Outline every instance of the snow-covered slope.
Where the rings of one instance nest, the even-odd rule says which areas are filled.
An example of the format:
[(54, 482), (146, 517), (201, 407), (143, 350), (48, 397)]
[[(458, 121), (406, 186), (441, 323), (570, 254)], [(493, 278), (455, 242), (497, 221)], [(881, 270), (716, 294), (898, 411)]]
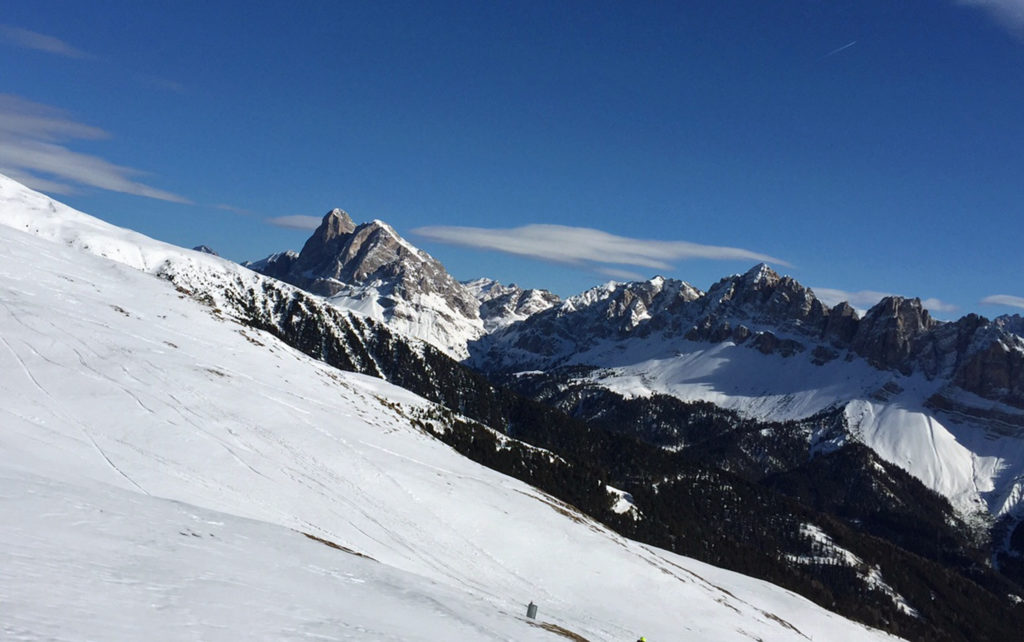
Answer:
[[(208, 283), (216, 273), (248, 272), (216, 257), (177, 249), (101, 223), (0, 177), (0, 421), (0, 629), (5, 639), (208, 639), (555, 640), (568, 631), (589, 640), (653, 639), (885, 639), (777, 587), (623, 539), (531, 487), (472, 463), (412, 425), (409, 418), (430, 407), (428, 402), (379, 380), (338, 372), (291, 349), (265, 333), (243, 327), (146, 271), (199, 269)], [(529, 600), (541, 606), (537, 622), (523, 618)]]
[[(816, 365), (806, 358), (768, 355), (728, 342), (713, 344), (676, 340), (669, 346), (646, 342), (647, 353), (610, 349), (581, 356), (610, 366), (595, 371), (589, 379), (628, 397), (668, 394), (687, 401), (709, 401), (749, 417), (766, 420), (803, 419), (831, 407), (845, 407), (849, 439), (862, 442), (888, 461), (900, 466), (949, 500), (966, 517), (985, 512), (997, 516), (1020, 510), (1024, 496), (1024, 443), (1019, 426), (938, 409), (927, 403), (945, 389), (944, 382), (929, 381), (919, 374), (909, 375), (878, 370), (859, 359)], [(974, 396), (970, 407), (1000, 407)], [(1008, 417), (1019, 416), (1019, 410), (1003, 408)]]

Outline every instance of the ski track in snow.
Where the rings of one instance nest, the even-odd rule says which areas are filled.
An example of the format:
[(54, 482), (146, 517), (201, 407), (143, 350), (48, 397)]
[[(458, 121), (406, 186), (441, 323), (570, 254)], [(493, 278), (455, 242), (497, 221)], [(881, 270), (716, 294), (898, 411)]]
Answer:
[[(95, 451), (109, 468), (145, 494), (150, 494), (146, 490), (115, 464), (105, 451), (101, 448), (87, 428), (76, 419), (63, 413), (58, 413), (68, 422), (77, 426)], [(5, 338), (0, 337), (0, 339), (19, 365), (22, 371), (35, 387), (39, 391), (49, 398), (51, 407), (59, 407), (59, 402), (39, 381), (28, 366), (22, 357)], [(26, 344), (28, 349), (37, 356), (42, 356), (31, 345)]]

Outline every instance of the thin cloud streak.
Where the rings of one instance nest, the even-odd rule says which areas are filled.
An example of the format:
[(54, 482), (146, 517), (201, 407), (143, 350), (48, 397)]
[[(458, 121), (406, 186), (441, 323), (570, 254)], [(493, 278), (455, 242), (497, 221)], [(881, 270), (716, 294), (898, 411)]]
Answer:
[[(829, 288), (811, 287), (812, 290), (820, 301), (831, 308), (844, 301), (848, 303), (860, 313), (872, 307), (884, 298), (892, 296), (899, 296), (891, 293), (868, 290), (864, 290), (853, 292)], [(959, 309), (956, 305), (945, 302), (937, 298), (922, 299), (922, 306), (932, 312), (954, 312)]]
[[(610, 234), (596, 229), (546, 224), (534, 224), (510, 229), (497, 229), (453, 226), (431, 226), (414, 229), (411, 233), (432, 241), (484, 250), (496, 251), (523, 257), (587, 268), (610, 275), (608, 265), (625, 265), (666, 271), (674, 269), (670, 261), (695, 259), (760, 261), (790, 267), (789, 263), (780, 259), (745, 249), (704, 245), (683, 241), (665, 241), (629, 238)], [(617, 274), (635, 276), (632, 272), (617, 270)]]
[(72, 183), (178, 203), (191, 204), (191, 201), (179, 195), (140, 182), (135, 178), (145, 174), (140, 170), (115, 164), (99, 157), (74, 151), (60, 143), (75, 139), (94, 140), (109, 138), (109, 134), (101, 129), (75, 122), (63, 111), (53, 107), (33, 102), (14, 95), (0, 94), (0, 167), (6, 168), (9, 175), (17, 175), (21, 181), (37, 189), (65, 194), (74, 191)]
[(0, 133), (16, 134), (26, 138), (53, 142), (64, 139), (100, 140), (111, 137), (105, 130), (72, 121), (64, 111), (50, 106), (34, 102), (12, 94), (0, 94)]
[(234, 206), (227, 204), (216, 204), (212, 206), (217, 209), (230, 212), (241, 215), (248, 216), (253, 216), (255, 213), (252, 211), (247, 209)]
[(936, 298), (927, 298), (922, 300), (922, 304), (924, 308), (932, 312), (954, 312), (958, 310), (959, 306), (942, 301)]
[(991, 14), (993, 18), (1005, 27), (1020, 36), (1024, 36), (1024, 0), (956, 0), (959, 5), (981, 8)]
[(142, 84), (158, 89), (171, 92), (177, 94), (183, 94), (187, 93), (186, 86), (182, 83), (172, 80), (148, 74), (136, 74), (137, 80)]
[(314, 230), (319, 226), (322, 220), (320, 217), (301, 215), (291, 215), (271, 218), (266, 219), (266, 222), (275, 226), (289, 229), (308, 230)]
[(630, 281), (641, 281), (646, 279), (647, 277), (639, 273), (626, 270), (622, 270), (613, 268), (602, 267), (594, 269), (595, 272), (612, 278), (617, 280)]
[(826, 54), (823, 58), (827, 58), (837, 54), (856, 45), (858, 41), (854, 40), (849, 43), (838, 48)]
[(983, 298), (980, 302), (981, 304), (1000, 305), (1015, 307), (1024, 309), (1024, 297), (1002, 294), (1000, 295), (993, 295)]
[(189, 200), (181, 196), (134, 181), (129, 177), (143, 174), (139, 170), (114, 164), (95, 156), (74, 152), (60, 145), (10, 138), (0, 133), (0, 164), (17, 167), (28, 172), (43, 172), (102, 189), (190, 205)]
[(19, 47), (75, 59), (93, 58), (93, 56), (55, 37), (17, 27), (0, 24), (0, 41)]
[(853, 292), (829, 288), (812, 287), (812, 289), (818, 299), (830, 307), (833, 307), (839, 303), (846, 302), (858, 310), (870, 308), (887, 296), (894, 296), (890, 293), (867, 290)]

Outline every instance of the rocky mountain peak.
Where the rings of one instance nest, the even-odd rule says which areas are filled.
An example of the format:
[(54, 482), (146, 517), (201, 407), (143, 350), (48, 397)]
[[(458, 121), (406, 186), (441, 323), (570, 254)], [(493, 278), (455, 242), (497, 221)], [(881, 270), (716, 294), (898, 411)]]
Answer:
[(811, 290), (789, 276), (781, 276), (764, 263), (755, 266), (742, 275), (737, 275), (723, 279), (712, 287), (702, 301), (704, 316), (714, 319), (730, 319), (777, 326), (793, 325), (808, 328), (817, 328), (824, 324), (828, 311)]
[(933, 328), (937, 323), (923, 305), (919, 298), (906, 298), (898, 296), (887, 296), (867, 311), (863, 321), (867, 324), (875, 324), (879, 323), (892, 324), (908, 333), (919, 333)]
[(890, 296), (884, 298), (869, 310), (859, 324), (851, 343), (851, 349), (863, 356), (876, 367), (894, 367), (908, 374), (912, 368), (909, 359), (912, 354), (915, 340), (936, 326), (936, 323), (922, 304), (919, 298), (910, 299), (896, 296)]
[(1024, 317), (1014, 313), (1014, 315), (1003, 315), (993, 320), (993, 324), (1002, 329), (1019, 337), (1024, 338)]
[(740, 277), (742, 283), (756, 286), (771, 287), (778, 283), (782, 277), (766, 263), (760, 263), (749, 270)]
[(462, 283), (480, 303), (479, 313), (487, 333), (523, 320), (533, 315), (553, 307), (561, 303), (560, 297), (544, 289), (524, 289), (513, 283), (507, 286), (491, 279), (482, 278)]
[(336, 208), (326, 213), (320, 224), (303, 246), (295, 265), (302, 271), (316, 273), (322, 270), (337, 253), (341, 245), (356, 228), (350, 216), (342, 210)]
[(314, 237), (319, 236), (323, 242), (329, 241), (336, 237), (351, 233), (355, 229), (356, 225), (350, 216), (344, 211), (338, 208), (329, 211), (323, 218), (320, 226), (314, 234)]
[(517, 284), (513, 283), (506, 286), (496, 280), (488, 278), (479, 278), (468, 281), (463, 281), (462, 284), (482, 303), (512, 293), (524, 291)]
[(460, 358), (465, 355), (467, 341), (480, 335), (484, 331), (479, 315), (479, 304), (472, 294), (446, 271), (442, 264), (404, 239), (387, 223), (377, 220), (356, 225), (348, 214), (339, 209), (328, 211), (299, 254), (282, 254), (249, 264), (252, 269), (285, 281), (316, 294), (331, 298), (332, 302), (386, 322), (395, 330), (424, 339), (452, 355)]

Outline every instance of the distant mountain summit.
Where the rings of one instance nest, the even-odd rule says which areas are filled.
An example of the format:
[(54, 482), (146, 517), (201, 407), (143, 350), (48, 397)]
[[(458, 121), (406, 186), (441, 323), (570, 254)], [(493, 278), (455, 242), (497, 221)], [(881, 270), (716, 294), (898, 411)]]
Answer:
[(328, 298), (331, 302), (384, 322), (397, 331), (425, 340), (458, 359), (467, 356), (466, 343), (485, 334), (479, 311), (479, 303), (472, 293), (448, 273), (440, 262), (403, 239), (392, 227), (378, 220), (356, 225), (347, 213), (338, 208), (328, 212), (299, 253), (283, 252), (244, 265), (255, 271), (279, 279)]
[(463, 283), (480, 303), (479, 313), (484, 322), (485, 331), (489, 333), (525, 319), (537, 313), (555, 306), (561, 302), (558, 296), (546, 290), (540, 289), (531, 289), (525, 290), (514, 284), (506, 286), (492, 279), (482, 278)]

